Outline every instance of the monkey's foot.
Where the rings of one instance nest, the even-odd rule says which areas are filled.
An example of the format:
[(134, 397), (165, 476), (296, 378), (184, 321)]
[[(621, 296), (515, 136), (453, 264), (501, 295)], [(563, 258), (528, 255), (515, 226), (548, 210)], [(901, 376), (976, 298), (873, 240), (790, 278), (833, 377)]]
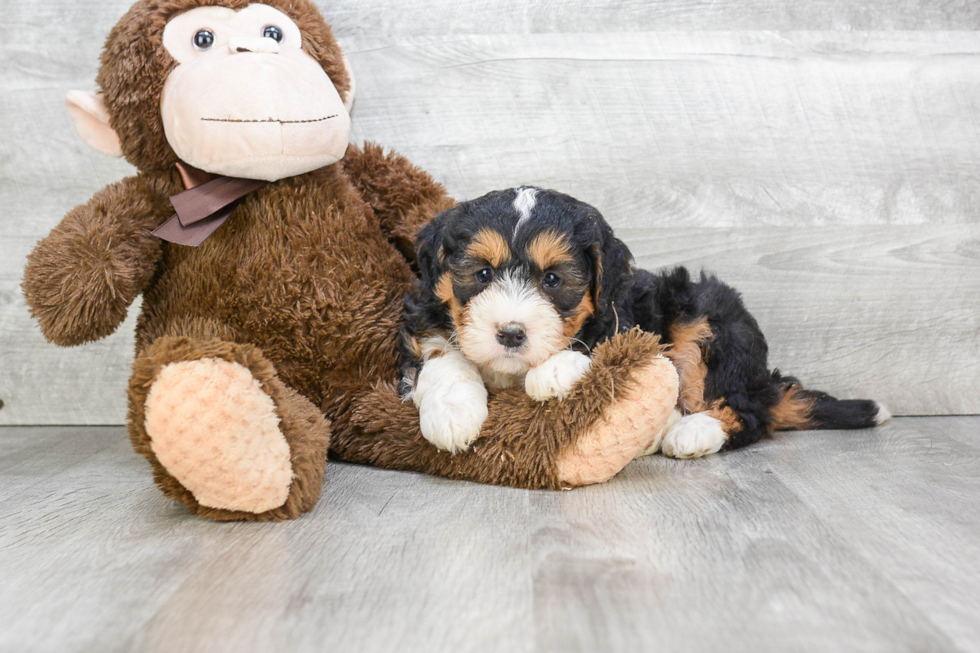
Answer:
[(566, 486), (578, 486), (604, 482), (616, 474), (632, 460), (649, 448), (660, 435), (672, 412), (677, 398), (678, 380), (676, 370), (668, 359), (657, 356), (636, 366), (631, 372), (631, 384), (609, 404), (598, 421), (572, 444), (558, 459), (559, 480)]
[(282, 506), (287, 500), (293, 475), (290, 447), (280, 428), (280, 420), (273, 401), (246, 366), (215, 357), (169, 363), (161, 368), (149, 391), (145, 405), (145, 428), (150, 440), (150, 446), (161, 465), (189, 491), (201, 506), (231, 511), (261, 513)]

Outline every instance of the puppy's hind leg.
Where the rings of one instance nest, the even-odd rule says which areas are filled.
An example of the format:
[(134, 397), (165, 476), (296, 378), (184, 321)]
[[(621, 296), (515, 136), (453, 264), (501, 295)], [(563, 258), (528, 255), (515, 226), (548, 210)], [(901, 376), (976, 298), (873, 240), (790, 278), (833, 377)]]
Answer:
[(666, 456), (674, 458), (695, 458), (718, 452), (728, 441), (729, 437), (723, 422), (705, 411), (684, 416), (669, 429), (664, 437), (661, 447), (662, 453)]

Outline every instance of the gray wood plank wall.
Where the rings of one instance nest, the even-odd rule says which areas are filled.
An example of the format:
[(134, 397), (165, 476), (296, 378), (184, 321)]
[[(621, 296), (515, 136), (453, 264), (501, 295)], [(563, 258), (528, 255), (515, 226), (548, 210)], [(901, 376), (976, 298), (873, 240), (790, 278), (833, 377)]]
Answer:
[[(734, 0), (706, 3), (689, 0), (595, 2), (337, 0), (320, 5), (348, 53), (359, 80), (353, 140), (373, 140), (400, 150), (465, 200), (496, 188), (531, 183), (566, 191), (599, 206), (645, 268), (679, 264), (711, 269), (738, 287), (770, 338), (772, 364), (834, 394), (881, 399), (899, 414), (980, 413), (980, 33), (980, 4), (967, 0), (941, 2), (865, 0)], [(90, 150), (75, 135), (62, 100), (70, 88), (93, 88), (101, 40), (128, 5), (128, 0), (0, 0), (6, 37), (0, 45), (0, 329), (0, 424), (119, 423), (124, 419), (124, 388), (131, 358), (133, 317), (107, 340), (66, 351), (45, 343), (27, 314), (19, 287), (25, 255), (65, 212), (132, 169)]]

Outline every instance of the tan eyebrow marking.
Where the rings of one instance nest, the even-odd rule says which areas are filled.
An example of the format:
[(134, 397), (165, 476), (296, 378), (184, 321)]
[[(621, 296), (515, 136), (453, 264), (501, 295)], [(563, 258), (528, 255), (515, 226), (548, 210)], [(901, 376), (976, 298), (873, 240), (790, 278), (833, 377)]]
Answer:
[(446, 271), (440, 278), (435, 287), (435, 293), (438, 299), (449, 307), (452, 320), (457, 328), (462, 324), (462, 307), (456, 297), (454, 292), (451, 274)]
[(494, 267), (499, 268), (508, 262), (511, 257), (511, 251), (504, 237), (498, 232), (488, 228), (484, 228), (479, 231), (466, 249), (466, 254), (471, 257), (484, 260)]
[(545, 270), (557, 264), (570, 262), (574, 261), (569, 244), (564, 236), (550, 230), (537, 235), (527, 247), (527, 252), (530, 258), (540, 270)]

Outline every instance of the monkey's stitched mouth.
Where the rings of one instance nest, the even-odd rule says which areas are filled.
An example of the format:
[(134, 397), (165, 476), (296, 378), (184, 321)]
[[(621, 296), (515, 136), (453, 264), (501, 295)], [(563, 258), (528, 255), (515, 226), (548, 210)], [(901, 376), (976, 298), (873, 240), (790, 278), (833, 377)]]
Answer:
[(202, 121), (241, 123), (267, 123), (294, 124), (315, 123), (335, 118), (338, 114), (334, 114), (329, 116), (314, 119), (300, 120), (280, 120), (271, 118), (265, 119), (235, 119), (201, 118)]

